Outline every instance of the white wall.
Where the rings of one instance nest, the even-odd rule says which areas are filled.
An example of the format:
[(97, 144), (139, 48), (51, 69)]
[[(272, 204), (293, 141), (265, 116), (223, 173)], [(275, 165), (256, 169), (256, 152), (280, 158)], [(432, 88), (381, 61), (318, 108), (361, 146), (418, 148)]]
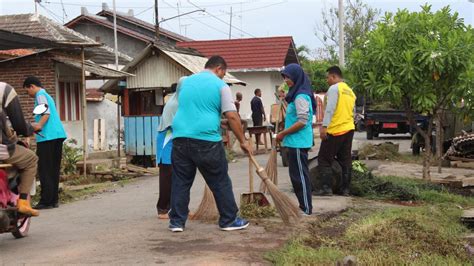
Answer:
[(280, 85), (283, 81), (278, 71), (272, 72), (229, 72), (237, 78), (247, 83), (247, 86), (234, 85), (231, 88), (235, 99), (235, 92), (240, 92), (243, 94), (243, 98), (240, 109), (240, 114), (243, 119), (251, 119), (251, 111), (250, 102), (254, 95), (254, 91), (256, 88), (260, 88), (262, 92), (262, 98), (265, 111), (267, 115), (267, 119), (269, 119), (270, 110), (271, 104), (276, 103), (276, 96), (275, 98), (276, 87)]
[[(94, 119), (105, 119), (107, 140), (106, 143), (106, 150), (117, 150), (117, 105), (112, 101), (105, 99), (101, 102), (88, 102), (87, 107), (87, 116), (88, 124), (87, 122), (88, 140), (88, 151), (93, 152), (93, 141)], [(79, 147), (82, 147), (83, 143), (83, 139), (82, 132), (83, 134), (82, 120), (78, 121), (64, 121), (62, 122), (67, 134), (68, 139), (75, 139)], [(121, 117), (121, 128), (123, 131), (123, 117)]]

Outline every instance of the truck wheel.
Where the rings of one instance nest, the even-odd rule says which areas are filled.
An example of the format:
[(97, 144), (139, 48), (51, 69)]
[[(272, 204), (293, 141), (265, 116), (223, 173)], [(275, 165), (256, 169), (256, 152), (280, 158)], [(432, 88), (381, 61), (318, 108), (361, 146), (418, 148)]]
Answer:
[(373, 133), (373, 128), (372, 126), (368, 126), (366, 129), (366, 137), (368, 140), (372, 140), (374, 136)]
[(289, 156), (288, 151), (286, 148), (282, 147), (280, 149), (280, 154), (282, 159), (282, 163), (284, 167), (288, 167), (289, 166), (289, 162), (287, 161), (289, 161), (288, 156)]

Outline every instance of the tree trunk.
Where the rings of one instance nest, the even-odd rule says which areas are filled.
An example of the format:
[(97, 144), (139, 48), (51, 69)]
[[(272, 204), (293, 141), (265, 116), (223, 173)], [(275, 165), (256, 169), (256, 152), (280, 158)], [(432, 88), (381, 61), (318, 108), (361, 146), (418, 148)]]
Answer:
[(436, 154), (438, 165), (438, 173), (442, 173), (442, 160), (443, 153), (442, 155), (443, 149), (443, 126), (442, 128), (443, 111), (439, 111), (437, 114), (436, 125)]
[(425, 134), (427, 135), (424, 135), (425, 146), (425, 150), (423, 162), (423, 179), (426, 180), (430, 180), (431, 178), (430, 173), (431, 159), (432, 155), (431, 144), (431, 135), (429, 134)]

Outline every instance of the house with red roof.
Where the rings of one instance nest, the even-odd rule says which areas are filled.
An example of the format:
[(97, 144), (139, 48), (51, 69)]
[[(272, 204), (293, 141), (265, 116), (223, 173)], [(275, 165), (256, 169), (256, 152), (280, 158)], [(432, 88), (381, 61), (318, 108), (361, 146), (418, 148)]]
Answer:
[(248, 120), (251, 116), (250, 102), (254, 95), (254, 90), (259, 87), (262, 92), (262, 98), (267, 116), (270, 112), (271, 104), (276, 103), (276, 93), (283, 80), (279, 72), (283, 66), (293, 63), (298, 63), (298, 59), (295, 45), (292, 36), (283, 36), (279, 37), (251, 38), (240, 39), (199, 41), (187, 41), (175, 43), (178, 47), (189, 48), (193, 48), (205, 56), (208, 57), (215, 55), (220, 55), (225, 59), (228, 65), (228, 72), (237, 78), (246, 82), (248, 86), (233, 86), (232, 91), (243, 93), (243, 100), (240, 111), (241, 117)]

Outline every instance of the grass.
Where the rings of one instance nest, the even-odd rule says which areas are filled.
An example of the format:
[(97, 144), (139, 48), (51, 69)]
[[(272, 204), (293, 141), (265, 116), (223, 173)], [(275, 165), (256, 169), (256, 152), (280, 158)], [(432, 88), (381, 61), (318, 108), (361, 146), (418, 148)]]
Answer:
[[(407, 207), (392, 207), (384, 209), (374, 210), (368, 216), (360, 217), (356, 222), (350, 219), (355, 213), (359, 213), (361, 209), (353, 209), (348, 214), (339, 216), (309, 227), (306, 234), (292, 240), (281, 249), (266, 254), (265, 258), (274, 264), (279, 265), (327, 265), (342, 261), (345, 256), (353, 255), (357, 258), (357, 262), (362, 265), (470, 265), (470, 260), (463, 247), (462, 235), (468, 230), (458, 222), (461, 210), (450, 205), (435, 205), (433, 206)], [(336, 228), (342, 224), (344, 228)]]
[(264, 218), (268, 218), (276, 216), (276, 208), (270, 205), (268, 206), (257, 206), (259, 205), (254, 203), (250, 203), (248, 204), (241, 204), (240, 209), (240, 215), (245, 218), (250, 219), (258, 218), (260, 219)]
[(473, 262), (465, 250), (463, 236), (469, 231), (459, 220), (464, 208), (474, 208), (474, 197), (466, 197), (451, 193), (442, 186), (418, 180), (394, 176), (382, 177), (372, 176), (361, 162), (354, 162), (353, 167), (354, 176), (351, 190), (358, 196), (369, 199), (387, 201), (398, 203), (405, 201), (411, 201), (414, 206), (408, 207), (400, 205), (376, 202), (363, 199), (356, 199), (354, 207), (345, 213), (319, 216), (315, 221), (309, 224), (306, 230), (291, 240), (281, 249), (267, 253), (264, 258), (277, 265), (333, 265), (337, 263), (341, 263), (346, 256), (355, 256), (359, 265), (472, 265)]

